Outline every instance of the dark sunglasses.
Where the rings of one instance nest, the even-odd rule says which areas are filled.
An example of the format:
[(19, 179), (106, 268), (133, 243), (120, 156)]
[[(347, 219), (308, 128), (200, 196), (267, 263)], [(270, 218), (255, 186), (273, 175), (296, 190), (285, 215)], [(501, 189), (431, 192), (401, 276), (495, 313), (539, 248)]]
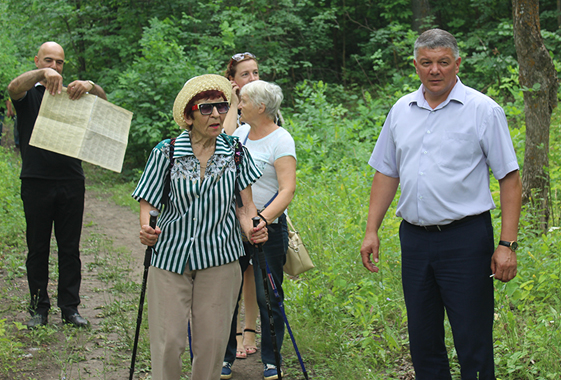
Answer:
[(227, 113), (229, 109), (229, 105), (228, 102), (218, 102), (216, 103), (205, 103), (197, 104), (193, 105), (191, 109), (192, 111), (199, 110), (202, 116), (203, 115), (211, 115), (215, 106), (219, 114), (223, 114)]
[(255, 55), (249, 52), (244, 52), (246, 53), (239, 53), (232, 56), (232, 60), (239, 61), (240, 61), (246, 58), (246, 56), (249, 56), (251, 58), (256, 59)]

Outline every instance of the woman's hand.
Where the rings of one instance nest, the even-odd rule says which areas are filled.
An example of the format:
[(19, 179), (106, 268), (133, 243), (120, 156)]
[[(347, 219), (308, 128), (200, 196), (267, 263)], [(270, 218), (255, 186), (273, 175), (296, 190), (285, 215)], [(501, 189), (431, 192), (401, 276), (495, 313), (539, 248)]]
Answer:
[(140, 233), (140, 239), (141, 243), (148, 246), (152, 246), (156, 244), (158, 237), (161, 232), (159, 227), (154, 228), (150, 227), (150, 210), (158, 210), (146, 201), (147, 200), (142, 199), (139, 201), (140, 207), (140, 224), (141, 228)]
[(265, 243), (268, 239), (268, 230), (267, 230), (265, 221), (261, 220), (260, 219), (260, 223), (255, 227), (250, 228), (249, 231), (245, 231), (246, 235), (251, 243), (256, 244), (260, 244)]
[(239, 88), (239, 86), (235, 81), (231, 80), (230, 80), (232, 87), (232, 93), (231, 106), (236, 108), (236, 110), (239, 103), (240, 86)]
[(140, 235), (140, 240), (143, 245), (151, 246), (155, 245), (158, 239), (158, 237), (161, 232), (160, 228), (157, 225), (155, 229), (147, 225), (143, 225), (141, 226)]

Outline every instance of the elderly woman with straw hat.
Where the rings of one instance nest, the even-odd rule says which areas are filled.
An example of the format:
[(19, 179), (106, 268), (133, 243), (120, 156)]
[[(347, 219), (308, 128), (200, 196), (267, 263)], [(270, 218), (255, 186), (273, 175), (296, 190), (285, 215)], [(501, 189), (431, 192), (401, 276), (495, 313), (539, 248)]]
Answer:
[[(231, 85), (227, 79), (218, 75), (207, 74), (193, 78), (187, 82), (177, 96), (173, 108), (174, 119), (179, 126), (186, 129), (175, 140), (164, 140), (153, 149), (133, 196), (140, 201), (140, 241), (146, 245), (155, 245), (148, 277), (148, 312), (153, 380), (175, 380), (181, 377), (181, 357), (186, 348), (188, 320), (192, 322), (192, 380), (215, 380), (219, 378), (230, 329), (230, 325), (241, 282), (241, 274), (238, 258), (245, 254), (240, 235), (242, 230), (254, 244), (266, 242), (268, 234), (263, 221), (254, 229), (251, 218), (258, 214), (252, 199), (251, 185), (262, 175), (247, 150), (239, 145), (236, 140), (221, 133), (225, 116), (229, 108)], [(154, 209), (160, 210), (164, 207), (155, 230), (149, 226), (149, 212)]]

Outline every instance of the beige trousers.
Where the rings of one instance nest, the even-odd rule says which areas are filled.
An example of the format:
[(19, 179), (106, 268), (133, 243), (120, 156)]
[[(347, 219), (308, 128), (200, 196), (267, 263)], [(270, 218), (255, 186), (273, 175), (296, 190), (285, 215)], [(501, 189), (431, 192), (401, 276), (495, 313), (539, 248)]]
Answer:
[(147, 290), (148, 304), (148, 316), (153, 380), (179, 380), (181, 375), (181, 357), (186, 348), (187, 340), (188, 321), (191, 316), (191, 325), (193, 360), (191, 380), (216, 380), (220, 378), (222, 364), (229, 336), (232, 318), (241, 284), (241, 271), (239, 262), (235, 261), (226, 265), (194, 271), (190, 271), (186, 268), (183, 275), (153, 267), (149, 269)]

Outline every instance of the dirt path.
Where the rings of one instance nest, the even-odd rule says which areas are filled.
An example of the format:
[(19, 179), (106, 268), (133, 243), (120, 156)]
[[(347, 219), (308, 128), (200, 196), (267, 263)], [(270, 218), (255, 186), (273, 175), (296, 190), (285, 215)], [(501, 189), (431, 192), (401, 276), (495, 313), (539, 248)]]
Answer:
[[(129, 209), (115, 204), (112, 200), (87, 192), (86, 196), (84, 222), (84, 239), (92, 232), (101, 234), (113, 241), (113, 246), (117, 249), (130, 251), (133, 257), (133, 271), (132, 275), (135, 282), (142, 283), (143, 263), (146, 248), (140, 244), (138, 238), (138, 216)], [(96, 291), (102, 283), (92, 274), (84, 273), (81, 296), (87, 300), (88, 308), (81, 308), (82, 314), (91, 321), (94, 332), (100, 321), (96, 308), (106, 302), (106, 294)], [(245, 359), (234, 362), (232, 380), (263, 380), (262, 368), (259, 352)], [(121, 379), (128, 378), (128, 368), (116, 374), (115, 379)], [(84, 266), (89, 258), (84, 254)], [(80, 363), (80, 366), (88, 366), (89, 363)], [(147, 318), (146, 312), (143, 318)], [(96, 356), (94, 351), (92, 357)]]

